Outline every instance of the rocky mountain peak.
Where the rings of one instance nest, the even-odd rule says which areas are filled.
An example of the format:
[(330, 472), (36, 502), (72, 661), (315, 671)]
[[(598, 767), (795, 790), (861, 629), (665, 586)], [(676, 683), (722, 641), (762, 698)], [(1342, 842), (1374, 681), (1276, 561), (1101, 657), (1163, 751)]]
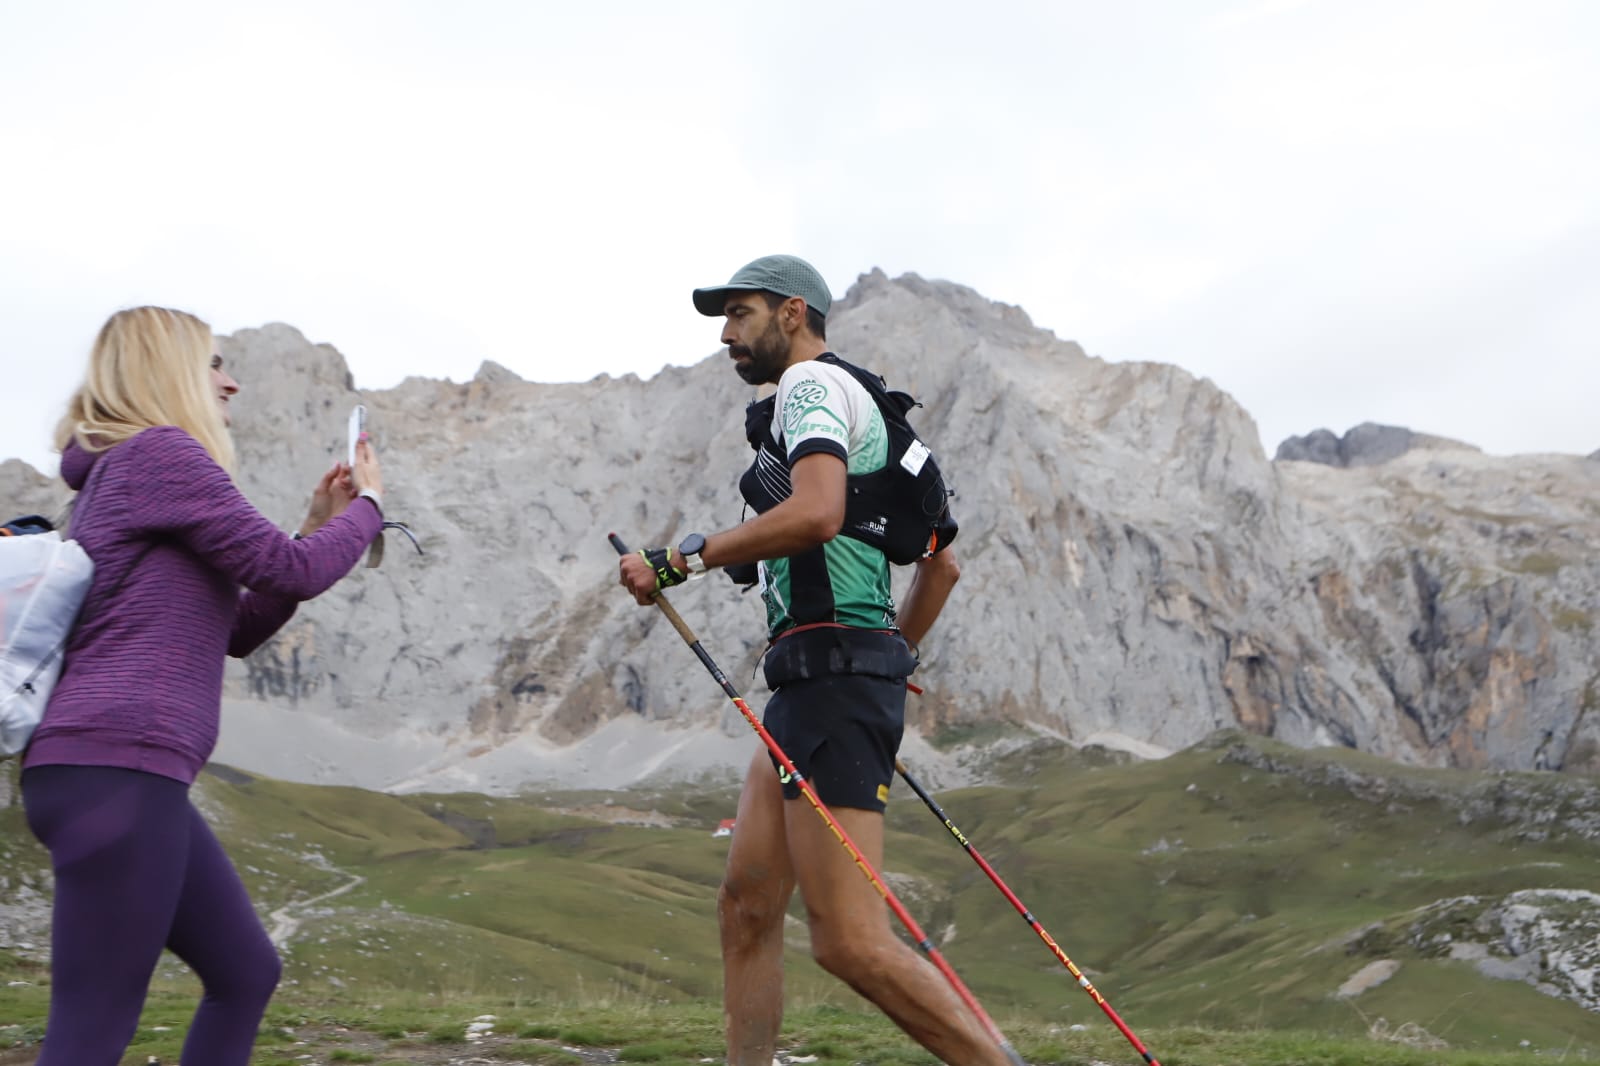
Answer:
[[(1422, 765), (1600, 770), (1600, 657), (1591, 638), (1600, 605), (1600, 466), (1577, 456), (1495, 457), (1395, 427), (1358, 427), (1326, 453), (1344, 462), (1268, 462), (1254, 422), (1225, 391), (1170, 364), (1105, 362), (961, 285), (873, 271), (861, 276), (829, 318), (830, 345), (923, 401), (913, 416), (957, 490), (963, 580), (923, 653), (907, 749), (935, 786), (979, 774), (984, 752), (955, 742), (976, 735), (1001, 748), (1040, 733), (1151, 754), (1186, 746), (1220, 727), (1237, 727), (1302, 746), (1343, 745)], [(287, 528), (298, 522), (315, 477), (342, 448), (349, 405), (364, 401), (385, 465), (387, 511), (420, 533), (427, 556), (392, 549), (381, 570), (359, 569), (231, 674), (222, 758), (282, 776), (400, 788), (514, 789), (534, 782), (611, 786), (653, 776), (732, 772), (747, 761), (753, 738), (657, 611), (639, 609), (617, 591), (609, 530), (642, 547), (738, 523), (737, 477), (749, 460), (742, 410), (752, 396), (719, 353), (643, 380), (631, 375), (566, 384), (533, 383), (489, 362), (467, 383), (412, 378), (391, 389), (356, 393), (340, 354), (275, 324), (222, 341), (250, 399), (235, 410), (243, 489)], [(760, 705), (761, 612), (750, 596), (717, 576), (677, 591), (673, 600), (726, 673)], [(10, 511), (40, 511), (60, 497), (22, 463), (0, 465), (0, 499)]]
[(492, 385), (502, 385), (524, 382), (522, 378), (513, 371), (492, 360), (484, 360), (479, 367), (472, 381)]

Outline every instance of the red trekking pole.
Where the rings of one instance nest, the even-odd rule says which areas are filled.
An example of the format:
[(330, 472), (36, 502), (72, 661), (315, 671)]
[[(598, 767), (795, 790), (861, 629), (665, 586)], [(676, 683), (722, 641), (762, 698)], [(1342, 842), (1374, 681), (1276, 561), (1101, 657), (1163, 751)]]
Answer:
[[(918, 947), (940, 972), (1012, 1063), (1018, 1066), (1027, 1065), (907, 910), (893, 894), (854, 842), (820, 799), (810, 782), (797, 769), (705, 650), (693, 632), (661, 593), (656, 593), (655, 602), (760, 738), (770, 753), (790, 775), (812, 807), (825, 822), (855, 863), (902, 923)], [(619, 556), (628, 554), (628, 549), (614, 532), (607, 537)]]
[(911, 788), (943, 824), (1075, 979), (1150, 1066), (1161, 1066), (1158, 1062), (1123, 1021), (1103, 996), (1058, 945), (1055, 941), (951, 820), (942, 808), (897, 758), (896, 769)]

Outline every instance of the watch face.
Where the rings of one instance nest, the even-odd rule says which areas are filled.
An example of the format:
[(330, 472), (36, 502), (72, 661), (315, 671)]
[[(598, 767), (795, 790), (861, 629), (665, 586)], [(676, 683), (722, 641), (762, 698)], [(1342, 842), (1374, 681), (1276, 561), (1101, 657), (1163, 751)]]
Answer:
[(705, 539), (703, 535), (693, 532), (680, 543), (679, 550), (685, 557), (698, 556), (703, 551), (705, 544)]

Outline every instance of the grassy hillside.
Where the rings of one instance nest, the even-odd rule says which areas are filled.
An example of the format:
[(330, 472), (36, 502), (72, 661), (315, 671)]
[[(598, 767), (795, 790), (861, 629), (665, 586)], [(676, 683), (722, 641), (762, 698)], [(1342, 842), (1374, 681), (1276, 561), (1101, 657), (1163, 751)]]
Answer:
[[(1228, 733), (1163, 761), (1136, 764), (1047, 744), (1015, 754), (999, 768), (1001, 784), (938, 796), (953, 820), (1163, 1062), (1444, 1061), (1437, 1047), (1600, 1057), (1600, 1013), (1522, 982), (1487, 978), (1460, 947), (1482, 931), (1489, 906), (1515, 890), (1600, 887), (1600, 796), (1592, 783), (1556, 775), (1478, 775), (1402, 768), (1351, 752), (1299, 752), (1257, 738)], [(720, 977), (713, 898), (727, 844), (709, 832), (735, 805), (729, 789), (489, 798), (472, 795), (393, 795), (285, 784), (225, 771), (205, 776), (197, 794), (264, 909), (291, 929), (281, 1009), (399, 1032), (428, 1031), (467, 1010), (517, 1014), (528, 1031), (595, 1009), (620, 1033), (619, 1010), (693, 1033), (713, 1056)], [(898, 894), (1031, 1061), (1137, 1061), (1103, 1015), (932, 815), (899, 783), (889, 817), (888, 867)], [(902, 1038), (859, 1013), (859, 1001), (809, 963), (802, 924), (791, 921), (789, 995), (813, 1030), (793, 1034), (797, 1050), (837, 1011), (856, 1035), (921, 1061)], [(25, 1042), (38, 1025), (47, 993), (35, 951), (0, 951), (1, 1040)], [(14, 896), (45, 862), (13, 806), (0, 810), (0, 873)], [(180, 967), (164, 966), (157, 1006), (180, 1020), (193, 1003)], [(1334, 995), (1344, 981), (1379, 959), (1394, 970), (1390, 979), (1348, 998)], [(1279, 1040), (1278, 1051), (1218, 1051)]]

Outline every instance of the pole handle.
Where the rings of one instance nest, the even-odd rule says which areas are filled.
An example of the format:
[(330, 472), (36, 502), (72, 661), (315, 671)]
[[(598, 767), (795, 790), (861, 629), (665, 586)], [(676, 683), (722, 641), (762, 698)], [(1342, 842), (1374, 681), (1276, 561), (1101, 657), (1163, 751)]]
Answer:
[[(656, 605), (660, 608), (674, 628), (687, 645), (694, 646), (698, 639), (693, 632), (665, 596), (664, 592), (658, 591), (653, 598)], [(623, 540), (614, 532), (609, 532), (608, 540), (620, 557), (631, 553)]]

